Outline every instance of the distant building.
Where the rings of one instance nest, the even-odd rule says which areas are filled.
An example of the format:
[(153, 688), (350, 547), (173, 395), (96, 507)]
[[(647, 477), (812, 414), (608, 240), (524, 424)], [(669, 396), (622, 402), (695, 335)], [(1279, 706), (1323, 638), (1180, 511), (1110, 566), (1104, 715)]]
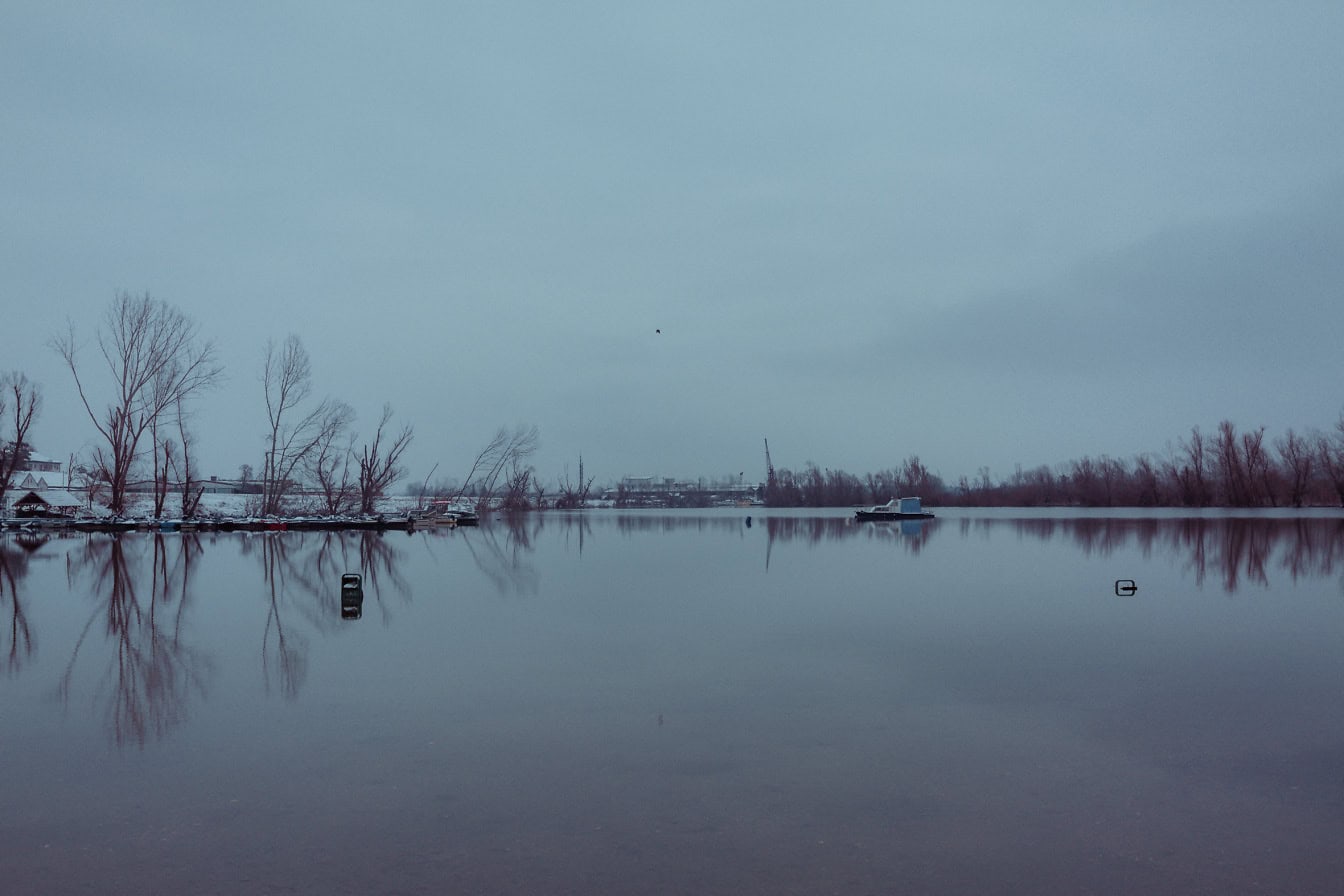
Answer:
[(60, 463), (37, 452), (33, 451), (29, 453), (28, 463), (26, 464), (27, 470), (48, 473), (61, 473), (62, 467)]
[(624, 476), (620, 482), (620, 487), (630, 493), (643, 494), (666, 493), (676, 491), (682, 488), (690, 488), (695, 487), (690, 483), (679, 483), (671, 477), (639, 476)]
[[(247, 493), (249, 484), (236, 480), (223, 479), (217, 476), (211, 476), (207, 479), (193, 478), (190, 483), (193, 490), (197, 489), (208, 494), (232, 494)], [(153, 479), (141, 479), (127, 482), (127, 493), (146, 494), (153, 493), (156, 484)], [(170, 493), (180, 493), (183, 489), (183, 483), (179, 478), (168, 482), (167, 488)]]

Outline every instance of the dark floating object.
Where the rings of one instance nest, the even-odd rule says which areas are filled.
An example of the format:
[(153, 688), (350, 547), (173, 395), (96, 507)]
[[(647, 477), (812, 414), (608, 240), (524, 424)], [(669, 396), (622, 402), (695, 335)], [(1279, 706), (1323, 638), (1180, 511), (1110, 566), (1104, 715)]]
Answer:
[(1115, 581), (1114, 590), (1117, 597), (1133, 596), (1138, 590), (1136, 582), (1130, 579), (1121, 579)]
[(656, 329), (655, 332), (657, 334), (661, 334), (661, 329)]
[(341, 615), (343, 619), (359, 619), (362, 615), (363, 592), (361, 575), (352, 573), (342, 574), (341, 583)]

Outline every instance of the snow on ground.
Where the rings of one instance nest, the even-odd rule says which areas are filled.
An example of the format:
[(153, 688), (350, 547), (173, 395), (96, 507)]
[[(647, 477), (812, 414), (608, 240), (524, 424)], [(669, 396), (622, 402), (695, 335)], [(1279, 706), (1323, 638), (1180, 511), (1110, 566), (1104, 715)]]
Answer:
[[(207, 493), (202, 495), (198, 515), (215, 515), (243, 517), (255, 514), (260, 503), (260, 494)], [(379, 499), (376, 506), (377, 512), (389, 514), (403, 513), (416, 506), (417, 498), (402, 496), (393, 496)], [(152, 516), (152, 498), (147, 495), (134, 496), (126, 516), (133, 517)], [(289, 510), (295, 515), (303, 515), (308, 512), (317, 513), (317, 498), (312, 499), (311, 507), (302, 497), (289, 502)], [(164, 509), (164, 516), (171, 518), (176, 516), (180, 510), (180, 500), (174, 501), (170, 495)]]

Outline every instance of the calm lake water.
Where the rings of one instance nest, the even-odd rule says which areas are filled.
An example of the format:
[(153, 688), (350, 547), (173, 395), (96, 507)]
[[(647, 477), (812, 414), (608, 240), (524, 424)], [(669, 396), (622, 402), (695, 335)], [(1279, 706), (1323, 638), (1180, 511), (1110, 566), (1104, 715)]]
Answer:
[[(853, 522), (845, 513), (736, 511), (549, 514), (467, 530), (402, 533), (142, 534), (0, 541), (0, 873), (5, 893), (1022, 893), (1339, 893), (1344, 876), (1344, 520), (1338, 515), (1109, 516), (966, 510), (918, 526)], [(364, 574), (361, 618), (343, 618), (339, 583), (343, 572)], [(1117, 596), (1117, 579), (1135, 580), (1136, 594)]]

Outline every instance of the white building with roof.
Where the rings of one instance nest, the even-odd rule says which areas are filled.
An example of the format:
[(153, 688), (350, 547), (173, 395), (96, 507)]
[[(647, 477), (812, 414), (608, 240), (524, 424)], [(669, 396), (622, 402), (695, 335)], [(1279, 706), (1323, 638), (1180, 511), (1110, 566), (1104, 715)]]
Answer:
[(21, 469), (15, 470), (11, 478), (9, 491), (0, 496), (0, 507), (9, 507), (10, 503), (29, 492), (44, 493), (69, 490), (68, 475), (61, 463), (38, 452), (32, 451)]

